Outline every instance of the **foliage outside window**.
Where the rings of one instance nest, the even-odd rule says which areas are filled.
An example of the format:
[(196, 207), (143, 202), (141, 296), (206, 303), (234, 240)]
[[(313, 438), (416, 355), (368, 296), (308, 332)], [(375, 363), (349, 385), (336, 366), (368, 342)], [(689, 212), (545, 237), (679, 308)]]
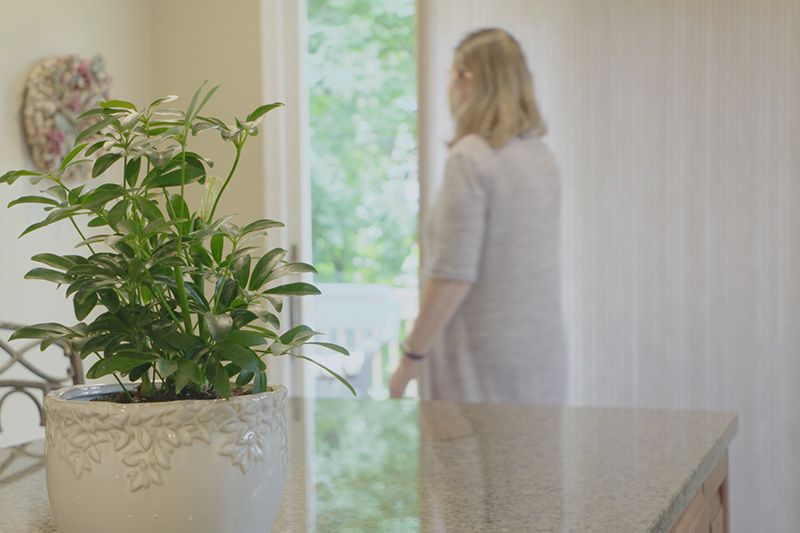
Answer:
[(311, 170), (314, 262), (319, 272), (316, 279), (321, 282), (380, 283), (396, 286), (415, 286), (417, 276), (416, 219), (418, 200), (416, 141), (415, 21), (415, 4), (413, 0), (309, 0), (309, 65), (311, 132)]

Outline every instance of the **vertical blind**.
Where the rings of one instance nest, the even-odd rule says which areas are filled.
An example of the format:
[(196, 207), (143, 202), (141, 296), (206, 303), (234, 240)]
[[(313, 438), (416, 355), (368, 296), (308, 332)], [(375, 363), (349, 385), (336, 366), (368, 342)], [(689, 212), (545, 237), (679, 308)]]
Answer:
[(429, 206), (442, 172), (449, 121), (446, 101), (447, 73), (455, 44), (467, 31), (488, 25), (506, 28), (522, 42), (533, 70), (537, 94), (550, 130), (547, 140), (556, 153), (565, 181), (564, 291), (570, 340), (572, 403), (730, 411), (740, 415), (740, 431), (731, 449), (731, 531), (794, 531), (800, 520), (800, 460), (800, 226), (800, 2), (790, 0), (419, 0), (421, 173), (424, 211)]

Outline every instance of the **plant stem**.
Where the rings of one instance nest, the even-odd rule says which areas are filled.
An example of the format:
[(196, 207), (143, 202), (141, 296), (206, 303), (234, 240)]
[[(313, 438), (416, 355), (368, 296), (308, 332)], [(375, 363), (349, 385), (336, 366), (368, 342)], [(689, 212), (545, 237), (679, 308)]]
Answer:
[(116, 374), (112, 374), (115, 379), (118, 383), (122, 389), (122, 390), (132, 404), (134, 400), (133, 397)]
[(176, 283), (179, 302), (181, 306), (185, 330), (187, 334), (191, 334), (193, 330), (186, 291), (184, 282), (182, 272), (180, 267), (176, 267), (174, 274)]
[[(174, 272), (179, 302), (181, 306), (185, 329), (187, 334), (191, 334), (193, 330), (183, 274), (181, 266), (176, 266)], [(181, 170), (181, 185), (180, 192), (182, 199), (184, 194), (186, 167), (186, 137), (188, 134), (188, 126), (184, 126), (184, 134), (181, 140), (181, 157), (182, 161)], [(182, 231), (178, 227), (178, 256), (182, 256)]]
[[(192, 276), (192, 279), (195, 285), (197, 290), (201, 296), (205, 297), (205, 292), (204, 288), (205, 281), (202, 275), (198, 274)], [(199, 334), (201, 338), (206, 339), (209, 337), (207, 326), (203, 320), (198, 320), (198, 328)]]
[(152, 288), (154, 293), (163, 307), (174, 321), (178, 324), (180, 324), (180, 321), (169, 306), (163, 293), (158, 285), (153, 285)]
[[(213, 217), (221, 197), (229, 183), (238, 165), (240, 158), (242, 149), (243, 141), (242, 144), (236, 144), (236, 156), (230, 171), (223, 185), (218, 193), (216, 197), (211, 211), (209, 217), (209, 222), (213, 220)], [(247, 136), (245, 133), (245, 140)]]
[[(80, 236), (83, 241), (87, 240), (85, 236), (75, 221), (73, 216), (70, 216), (69, 219), (73, 226), (76, 230)], [(87, 243), (88, 248), (92, 254), (95, 254), (95, 250), (92, 248), (91, 244)]]
[[(67, 193), (67, 198), (72, 191), (67, 187), (63, 183), (58, 177), (51, 176), (51, 180), (63, 189)], [(73, 216), (71, 214), (68, 218), (76, 230), (83, 241), (87, 240), (85, 236), (75, 221)], [(93, 255), (95, 252), (91, 245), (92, 244), (87, 243), (87, 247)]]

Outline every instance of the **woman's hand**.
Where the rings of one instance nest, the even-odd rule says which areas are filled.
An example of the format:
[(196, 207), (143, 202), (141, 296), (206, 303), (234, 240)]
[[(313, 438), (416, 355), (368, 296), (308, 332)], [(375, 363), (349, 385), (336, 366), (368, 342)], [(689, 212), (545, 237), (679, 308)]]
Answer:
[(403, 397), (408, 384), (411, 380), (416, 379), (419, 375), (421, 363), (408, 357), (403, 357), (399, 363), (397, 368), (391, 377), (388, 384), (391, 398), (399, 398)]

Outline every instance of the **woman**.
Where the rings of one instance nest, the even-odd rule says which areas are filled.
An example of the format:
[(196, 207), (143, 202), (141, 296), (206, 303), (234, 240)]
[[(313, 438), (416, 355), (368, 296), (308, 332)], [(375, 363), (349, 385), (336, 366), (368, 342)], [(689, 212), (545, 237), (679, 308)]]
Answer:
[(514, 38), (502, 29), (484, 29), (468, 35), (456, 48), (448, 97), (457, 132), (449, 150), (443, 184), (430, 216), (424, 243), (424, 279), (419, 316), (405, 343), (404, 356), (389, 383), (392, 398), (402, 396), (409, 381), (420, 375), (422, 398), (474, 402), (557, 403), (565, 402), (567, 362), (561, 311), (559, 260), (560, 178), (552, 154), (540, 139), (546, 130), (534, 98), (531, 78), (522, 50)]

